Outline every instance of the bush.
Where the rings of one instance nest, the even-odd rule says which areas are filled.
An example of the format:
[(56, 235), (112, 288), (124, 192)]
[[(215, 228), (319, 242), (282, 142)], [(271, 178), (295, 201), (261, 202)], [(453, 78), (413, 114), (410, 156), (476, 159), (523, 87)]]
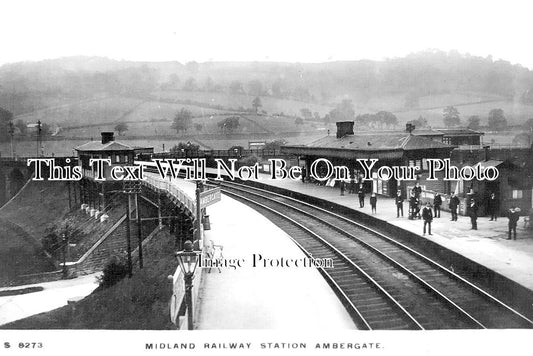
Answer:
[(101, 276), (98, 277), (99, 283), (99, 289), (104, 289), (109, 287), (115, 284), (124, 278), (128, 273), (128, 269), (127, 262), (122, 258), (115, 256), (110, 259), (110, 261), (106, 265)]
[(58, 251), (56, 250), (61, 246), (61, 242), (56, 234), (52, 232), (52, 233), (47, 234), (46, 236), (42, 238), (41, 243), (43, 247), (43, 249), (51, 255), (56, 255), (54, 254)]

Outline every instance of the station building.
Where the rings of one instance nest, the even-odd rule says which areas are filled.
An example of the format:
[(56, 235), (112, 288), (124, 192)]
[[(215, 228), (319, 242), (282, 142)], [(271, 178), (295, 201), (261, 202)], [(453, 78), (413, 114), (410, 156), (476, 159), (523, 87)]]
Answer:
[[(92, 207), (98, 209), (103, 209), (106, 205), (108, 191), (118, 189), (122, 186), (122, 182), (111, 180), (110, 173), (112, 166), (126, 166), (133, 165), (135, 157), (140, 154), (149, 154), (153, 153), (153, 147), (134, 147), (124, 143), (115, 141), (114, 132), (101, 132), (101, 141), (91, 141), (75, 148), (78, 156), (78, 163), (82, 169), (83, 178), (80, 184), (80, 194), (82, 201), (87, 203)], [(97, 181), (94, 167), (90, 163), (91, 159), (111, 159), (111, 166), (107, 165), (104, 166), (104, 181)]]
[[(282, 147), (282, 153), (299, 156), (300, 160), (309, 172), (309, 168), (316, 159), (326, 158), (335, 165), (347, 166), (349, 170), (359, 176), (362, 172), (361, 166), (356, 159), (379, 159), (374, 167), (376, 170), (383, 166), (419, 166), (417, 180), (423, 182), (428, 170), (427, 159), (432, 158), (443, 159), (450, 158), (451, 152), (455, 146), (443, 143), (441, 133), (431, 134), (432, 138), (416, 135), (411, 131), (358, 132), (354, 133), (354, 121), (337, 122), (337, 131), (335, 136), (328, 136), (306, 145), (288, 145)], [(393, 198), (398, 190), (402, 190), (405, 197), (411, 188), (416, 181), (399, 181), (392, 179), (385, 181), (377, 178), (377, 173), (373, 172), (373, 181), (367, 184), (367, 190)], [(436, 181), (427, 181), (424, 188), (434, 190), (443, 191), (446, 187), (440, 178)]]
[[(306, 145), (290, 145), (282, 147), (282, 153), (299, 156), (300, 165), (306, 167), (308, 172), (312, 163), (319, 158), (326, 158), (336, 165), (347, 166), (351, 172), (360, 173), (360, 166), (356, 159), (380, 159), (374, 167), (374, 171), (383, 165), (392, 166), (419, 166), (419, 174), (414, 181), (379, 180), (374, 172), (372, 181), (366, 183), (366, 191), (394, 198), (398, 188), (406, 198), (415, 183), (419, 182), (423, 190), (423, 201), (432, 201), (436, 192), (442, 194), (445, 201), (442, 208), (447, 210), (447, 201), (453, 191), (459, 196), (461, 203), (459, 209), (460, 214), (466, 214), (466, 204), (469, 199), (476, 199), (481, 208), (479, 214), (486, 214), (488, 198), (493, 191), (500, 199), (500, 211), (503, 215), (509, 208), (517, 206), (521, 208), (523, 214), (527, 214), (533, 207), (533, 148), (492, 148), (482, 144), (482, 132), (466, 129), (453, 129), (415, 130), (407, 128), (405, 132), (397, 131), (354, 132), (354, 122), (337, 122), (337, 131), (335, 136), (327, 136)], [(428, 181), (428, 159), (450, 159), (451, 164), (460, 168), (465, 166), (496, 167), (501, 175), (494, 181), (463, 180), (445, 181), (443, 172), (437, 173), (437, 180)]]

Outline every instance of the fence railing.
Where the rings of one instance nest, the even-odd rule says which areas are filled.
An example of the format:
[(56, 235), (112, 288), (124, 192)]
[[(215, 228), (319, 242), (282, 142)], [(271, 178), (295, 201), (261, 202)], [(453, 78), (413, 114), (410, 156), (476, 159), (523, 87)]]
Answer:
[(182, 203), (192, 214), (196, 214), (196, 201), (179, 188), (170, 182), (159, 177), (145, 176), (142, 182), (147, 185), (160, 190), (164, 190)]
[(185, 150), (180, 151), (149, 154), (140, 154), (137, 159), (144, 160), (149, 160), (155, 158), (207, 158), (211, 157), (216, 158), (240, 158), (254, 155), (260, 157), (274, 157), (283, 155), (280, 150), (256, 149), (241, 149), (219, 150)]

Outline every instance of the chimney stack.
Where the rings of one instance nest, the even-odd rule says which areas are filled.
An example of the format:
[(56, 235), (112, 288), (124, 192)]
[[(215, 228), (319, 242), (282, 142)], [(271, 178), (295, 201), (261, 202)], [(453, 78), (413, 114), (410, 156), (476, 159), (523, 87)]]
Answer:
[(353, 129), (354, 125), (354, 121), (343, 121), (339, 122), (336, 122), (337, 130), (336, 136), (337, 138), (341, 138), (347, 135), (353, 135), (354, 133)]
[(101, 132), (101, 142), (102, 144), (106, 144), (107, 143), (115, 140), (114, 137), (114, 132)]

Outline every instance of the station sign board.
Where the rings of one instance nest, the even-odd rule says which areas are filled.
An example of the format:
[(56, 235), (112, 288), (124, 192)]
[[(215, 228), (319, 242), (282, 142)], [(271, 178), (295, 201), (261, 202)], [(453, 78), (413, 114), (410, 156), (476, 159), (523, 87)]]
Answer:
[(220, 187), (215, 187), (217, 188), (210, 189), (200, 193), (200, 206), (202, 209), (217, 202), (221, 200), (221, 191)]

